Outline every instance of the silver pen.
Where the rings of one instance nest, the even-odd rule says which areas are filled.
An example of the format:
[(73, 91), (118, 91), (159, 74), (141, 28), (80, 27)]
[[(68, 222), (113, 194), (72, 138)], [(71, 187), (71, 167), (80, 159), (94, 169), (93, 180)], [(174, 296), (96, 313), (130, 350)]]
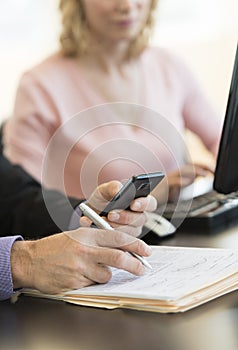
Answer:
[[(92, 209), (85, 204), (86, 203), (81, 203), (79, 206), (83, 214), (87, 217), (99, 228), (110, 230), (115, 230), (110, 226), (111, 225), (107, 222)], [(145, 266), (150, 269), (152, 269), (152, 267), (148, 262), (148, 261), (144, 259), (144, 258), (137, 254), (132, 252), (129, 252), (132, 256), (136, 258)]]

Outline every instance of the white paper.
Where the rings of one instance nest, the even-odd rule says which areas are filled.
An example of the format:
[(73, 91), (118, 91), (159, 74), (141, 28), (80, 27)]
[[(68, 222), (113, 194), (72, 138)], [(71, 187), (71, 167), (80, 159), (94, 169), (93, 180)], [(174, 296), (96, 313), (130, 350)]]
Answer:
[(64, 294), (67, 296), (74, 295), (95, 295), (140, 298), (167, 300), (175, 300), (185, 296), (190, 293), (214, 283), (234, 273), (238, 272), (238, 250), (234, 249), (185, 248), (178, 247), (153, 247), (153, 254), (147, 259), (154, 269), (147, 270), (145, 276), (137, 277), (127, 272), (121, 270), (113, 269), (113, 278), (106, 284), (89, 286), (82, 289), (71, 291)]

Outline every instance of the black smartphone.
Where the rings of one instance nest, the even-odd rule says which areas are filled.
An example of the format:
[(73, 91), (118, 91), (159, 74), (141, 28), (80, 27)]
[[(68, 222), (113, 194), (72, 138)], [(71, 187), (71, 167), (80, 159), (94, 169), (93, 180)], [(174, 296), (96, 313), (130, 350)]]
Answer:
[(156, 172), (152, 173), (142, 174), (136, 176), (132, 176), (123, 186), (120, 190), (112, 199), (100, 214), (102, 216), (106, 216), (111, 210), (116, 209), (125, 209), (129, 208), (131, 202), (135, 199), (141, 197), (145, 197), (155, 188), (157, 184), (159, 184), (164, 177), (164, 174), (161, 172)]

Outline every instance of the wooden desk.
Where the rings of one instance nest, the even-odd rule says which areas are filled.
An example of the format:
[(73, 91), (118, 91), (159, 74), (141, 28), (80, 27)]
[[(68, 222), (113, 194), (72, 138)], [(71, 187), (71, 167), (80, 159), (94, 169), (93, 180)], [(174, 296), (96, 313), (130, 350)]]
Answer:
[[(107, 310), (83, 307), (67, 304), (62, 302), (25, 297), (21, 297), (15, 305), (5, 302), (0, 303), (0, 350), (7, 350), (115, 350), (138, 350), (142, 349), (153, 350), (238, 350), (238, 292), (234, 292), (187, 312), (179, 314), (158, 314), (127, 310)], [(238, 247), (238, 226), (213, 235), (196, 235), (191, 232), (179, 232), (172, 238), (163, 241), (159, 244), (168, 245), (216, 247)], [(155, 238), (150, 237), (151, 243), (159, 243)]]

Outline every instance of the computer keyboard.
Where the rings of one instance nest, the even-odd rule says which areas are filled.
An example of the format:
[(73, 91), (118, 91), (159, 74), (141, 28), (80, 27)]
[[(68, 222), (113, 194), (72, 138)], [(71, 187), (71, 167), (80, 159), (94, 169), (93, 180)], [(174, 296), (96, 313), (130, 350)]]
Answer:
[(180, 201), (176, 203), (168, 203), (164, 212), (163, 215), (167, 218), (171, 219), (171, 217), (188, 217), (192, 218), (193, 217), (206, 215), (210, 212), (214, 212), (219, 209), (224, 208), (228, 209), (238, 205), (238, 192), (231, 193), (226, 195), (225, 194), (221, 194), (213, 190), (189, 200)]

